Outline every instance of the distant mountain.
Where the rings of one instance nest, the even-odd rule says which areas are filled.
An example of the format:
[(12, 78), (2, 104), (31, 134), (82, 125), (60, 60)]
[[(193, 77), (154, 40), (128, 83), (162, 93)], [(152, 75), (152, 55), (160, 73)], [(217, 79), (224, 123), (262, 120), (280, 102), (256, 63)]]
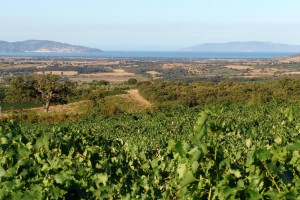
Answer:
[(83, 53), (102, 52), (102, 51), (98, 49), (80, 46), (72, 45), (69, 44), (52, 41), (42, 40), (28, 40), (26, 41), (12, 42), (0, 41), (0, 52), (11, 53), (20, 52), (24, 52), (55, 53)]
[(251, 42), (240, 42), (218, 43), (206, 43), (191, 47), (182, 49), (179, 51), (188, 51), (207, 52), (283, 52), (300, 53), (300, 45), (290, 45), (278, 43), (264, 42), (255, 42), (249, 41)]

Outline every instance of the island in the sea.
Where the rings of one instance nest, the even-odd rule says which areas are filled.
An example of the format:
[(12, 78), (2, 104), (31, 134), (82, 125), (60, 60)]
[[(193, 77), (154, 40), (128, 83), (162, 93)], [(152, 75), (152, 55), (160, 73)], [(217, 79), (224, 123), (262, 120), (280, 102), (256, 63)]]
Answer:
[(99, 53), (103, 51), (95, 48), (92, 48), (64, 43), (46, 40), (25, 40), (27, 41), (10, 42), (4, 41), (0, 41), (0, 52), (9, 53), (29, 52), (30, 53), (34, 52), (35, 53)]
[(249, 41), (247, 42), (239, 42), (217, 43), (206, 43), (186, 48), (180, 49), (182, 51), (205, 52), (283, 52), (300, 53), (300, 45), (290, 45), (281, 43), (263, 42), (253, 41)]

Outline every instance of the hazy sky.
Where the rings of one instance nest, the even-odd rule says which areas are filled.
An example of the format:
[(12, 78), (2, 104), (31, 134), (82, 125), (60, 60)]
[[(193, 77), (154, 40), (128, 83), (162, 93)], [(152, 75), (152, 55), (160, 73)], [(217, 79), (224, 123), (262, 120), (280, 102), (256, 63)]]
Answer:
[(0, 40), (13, 41), (32, 39), (46, 39), (99, 48), (103, 50), (174, 50), (202, 43), (211, 42), (246, 41), (266, 41), (293, 44), (300, 44), (300, 0), (85, 0), (0, 0)]

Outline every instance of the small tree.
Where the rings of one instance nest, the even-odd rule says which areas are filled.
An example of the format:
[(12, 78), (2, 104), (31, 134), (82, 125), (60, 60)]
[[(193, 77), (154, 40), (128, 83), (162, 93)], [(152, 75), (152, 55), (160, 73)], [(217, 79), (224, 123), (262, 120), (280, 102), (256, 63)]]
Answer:
[(71, 82), (61, 80), (58, 75), (49, 74), (43, 75), (39, 75), (35, 74), (30, 76), (21, 77), (17, 76), (13, 78), (10, 82), (10, 86), (8, 90), (6, 99), (11, 102), (16, 102), (32, 100), (39, 101), (43, 102), (44, 111), (47, 112), (49, 111), (50, 104), (54, 102), (65, 103), (67, 102), (67, 96), (71, 93), (71, 89), (73, 85)]
[(133, 78), (131, 78), (127, 80), (127, 83), (131, 85), (133, 85), (137, 83), (138, 82), (137, 79)]
[(44, 106), (44, 111), (47, 112), (49, 111), (50, 103), (54, 102), (65, 103), (67, 102), (66, 98), (71, 92), (71, 83), (67, 81), (64, 81), (60, 80), (59, 76), (50, 74), (46, 74), (48, 75), (37, 75), (33, 76), (34, 86), (34, 87), (39, 94), (40, 94), (42, 102)]

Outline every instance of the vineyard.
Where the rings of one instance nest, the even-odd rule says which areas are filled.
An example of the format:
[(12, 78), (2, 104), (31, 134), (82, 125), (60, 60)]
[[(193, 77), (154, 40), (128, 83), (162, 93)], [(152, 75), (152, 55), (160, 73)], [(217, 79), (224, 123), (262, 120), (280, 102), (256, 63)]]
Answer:
[(2, 121), (0, 133), (0, 199), (154, 199), (300, 199), (300, 104), (276, 104), (275, 102), (262, 105), (227, 105), (211, 107), (198, 107), (190, 108), (180, 107), (145, 113), (122, 114), (111, 117), (103, 116), (79, 122), (69, 122), (55, 125), (31, 124), (20, 124), (13, 120)]

